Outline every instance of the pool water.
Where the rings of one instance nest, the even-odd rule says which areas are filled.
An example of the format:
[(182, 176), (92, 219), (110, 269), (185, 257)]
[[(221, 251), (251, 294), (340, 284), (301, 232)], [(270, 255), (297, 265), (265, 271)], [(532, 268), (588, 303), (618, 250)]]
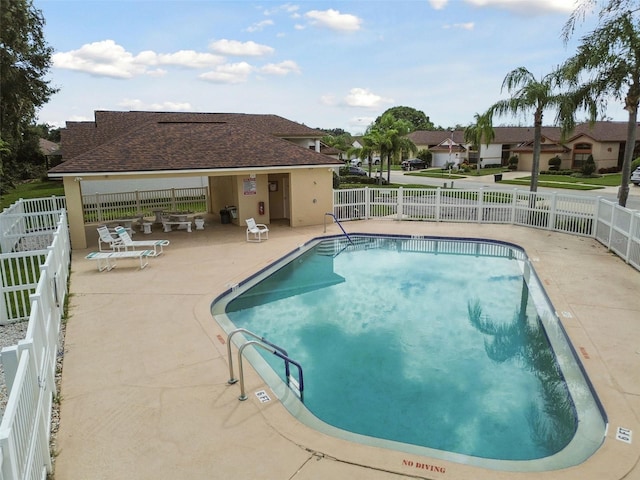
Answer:
[[(527, 461), (551, 457), (570, 446), (586, 409), (591, 424), (588, 445), (568, 461), (580, 463), (598, 447), (604, 435), (604, 423), (594, 396), (524, 253), (515, 247), (495, 242), (422, 238), (362, 236), (349, 243), (343, 238), (332, 238), (317, 242), (249, 282), (223, 302), (227, 319), (236, 328), (245, 328), (286, 349), (290, 357), (302, 365), (304, 372), (304, 405), (317, 419), (341, 431), (400, 444), (492, 460)], [(265, 360), (285, 382), (282, 359), (260, 350)], [(567, 382), (564, 370), (570, 371), (571, 383)], [(549, 343), (553, 337), (557, 352)], [(576, 395), (582, 404), (576, 407)]]

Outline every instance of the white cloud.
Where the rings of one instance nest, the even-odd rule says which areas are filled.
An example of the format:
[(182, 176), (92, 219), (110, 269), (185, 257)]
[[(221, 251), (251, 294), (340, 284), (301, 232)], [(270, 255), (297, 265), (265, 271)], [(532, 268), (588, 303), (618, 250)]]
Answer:
[(274, 8), (269, 9), (262, 12), (267, 16), (274, 15), (278, 13), (283, 12), (293, 15), (299, 10), (299, 6), (293, 4), (287, 3)]
[[(220, 64), (224, 61), (224, 57), (207, 53), (201, 53), (190, 50), (181, 50), (177, 52), (168, 54), (156, 54), (153, 52), (141, 52), (137, 58), (142, 58), (142, 54), (149, 54), (149, 61), (148, 65), (171, 65), (192, 68), (205, 68)], [(153, 60), (153, 56), (155, 56), (155, 60)]]
[(274, 48), (264, 45), (258, 44), (252, 41), (244, 42), (233, 40), (222, 39), (220, 40), (214, 41), (209, 44), (209, 48), (215, 52), (225, 55), (242, 56), (261, 56), (271, 54), (274, 52)]
[(80, 49), (67, 52), (63, 52), (52, 55), (53, 67), (58, 68), (86, 72), (93, 75), (100, 76), (106, 76), (114, 78), (131, 78), (136, 75), (144, 73), (144, 65), (138, 64), (135, 60), (134, 56), (112, 40), (101, 41), (83, 45)]
[(229, 64), (218, 66), (215, 70), (204, 73), (198, 76), (200, 79), (214, 83), (229, 84), (234, 84), (246, 82), (249, 76), (254, 69), (252, 66), (245, 62), (238, 62), (240, 63)]
[(367, 89), (359, 88), (352, 88), (349, 93), (344, 99), (345, 103), (349, 106), (354, 107), (378, 108), (383, 104), (388, 104), (393, 103), (392, 99), (382, 97), (373, 93)]
[(154, 78), (159, 78), (164, 76), (168, 73), (167, 70), (158, 68), (159, 69), (151, 70), (147, 71), (146, 74), (147, 75)]
[(343, 31), (359, 31), (362, 20), (355, 15), (347, 14), (343, 14), (336, 10), (329, 9), (324, 11), (313, 10), (306, 13), (304, 17), (309, 18), (312, 25), (328, 28), (332, 30)]
[(267, 74), (280, 75), (286, 75), (290, 73), (295, 73), (300, 74), (301, 70), (297, 63), (293, 61), (289, 60), (274, 64), (275, 63), (268, 64), (260, 68), (260, 72)]
[(338, 101), (336, 99), (335, 95), (331, 94), (325, 94), (320, 97), (320, 102), (324, 105), (330, 106), (334, 106), (338, 105)]
[[(546, 12), (557, 12), (570, 13), (574, 11), (577, 5), (576, 0), (465, 0), (465, 2), (477, 7), (494, 7), (512, 11), (524, 14), (532, 14)], [(451, 0), (428, 0), (431, 7), (436, 10), (443, 10)]]
[(444, 25), (443, 28), (447, 29), (452, 28), (466, 30), (473, 30), (475, 26), (474, 22), (468, 22), (466, 23), (458, 23), (450, 25)]
[[(529, 14), (539, 12), (562, 12), (569, 13), (573, 12), (576, 7), (576, 0), (466, 0), (466, 2), (479, 7), (495, 7), (513, 11), (524, 14)], [(438, 0), (430, 0), (433, 2)]]
[(84, 72), (92, 75), (126, 79), (147, 73), (156, 76), (167, 72), (157, 69), (151, 71), (147, 68), (162, 65), (171, 65), (192, 68), (199, 68), (210, 67), (221, 63), (225, 58), (208, 53), (200, 53), (190, 50), (184, 50), (168, 54), (161, 54), (151, 51), (144, 51), (135, 56), (113, 40), (105, 40), (84, 45), (79, 49), (52, 55), (53, 67), (58, 68)]
[(173, 102), (167, 101), (159, 103), (146, 103), (138, 99), (125, 99), (117, 103), (117, 105), (127, 109), (133, 110), (156, 111), (192, 111), (193, 107), (190, 103), (184, 102)]
[(429, 0), (430, 5), (436, 10), (440, 10), (444, 9), (444, 8), (448, 2), (448, 0)]
[(274, 22), (271, 20), (262, 20), (264, 21), (257, 22), (253, 24), (245, 30), (250, 32), (254, 33), (252, 32), (262, 31), (265, 27), (274, 25)]

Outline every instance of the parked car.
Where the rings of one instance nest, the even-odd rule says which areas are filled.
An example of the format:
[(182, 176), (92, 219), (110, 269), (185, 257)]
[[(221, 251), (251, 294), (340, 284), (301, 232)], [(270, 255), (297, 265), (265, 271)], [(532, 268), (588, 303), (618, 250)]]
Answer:
[[(357, 159), (351, 159), (350, 162), (352, 166), (362, 167), (363, 165), (367, 165), (370, 163), (369, 162), (368, 158), (363, 160), (359, 159), (355, 158)], [(376, 157), (372, 158), (372, 164), (375, 165), (379, 165), (380, 163), (380, 159), (379, 157)]]
[(406, 160), (401, 163), (401, 167), (403, 170), (407, 170), (409, 171), (419, 169), (425, 169), (427, 166), (425, 161), (418, 159), (410, 159)]
[(640, 166), (633, 171), (631, 175), (630, 180), (634, 185), (639, 186), (640, 186)]
[(359, 167), (355, 166), (351, 165), (353, 166), (346, 167), (342, 169), (341, 170), (341, 175), (366, 176), (368, 176), (367, 172), (363, 169)]

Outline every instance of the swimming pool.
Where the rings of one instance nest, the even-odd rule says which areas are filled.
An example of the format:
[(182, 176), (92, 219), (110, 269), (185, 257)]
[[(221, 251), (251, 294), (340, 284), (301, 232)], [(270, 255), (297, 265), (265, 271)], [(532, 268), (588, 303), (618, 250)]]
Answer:
[(246, 356), (292, 414), (314, 428), (342, 438), (403, 451), (506, 470), (541, 471), (576, 465), (592, 455), (603, 441), (606, 425), (602, 409), (524, 252), (515, 246), (497, 242), (423, 237), (352, 235), (353, 245), (344, 237), (321, 238), (308, 243), (216, 300), (211, 312), (227, 333), (241, 326), (285, 348), (304, 369), (304, 406), (285, 384), (281, 359), (260, 350)]

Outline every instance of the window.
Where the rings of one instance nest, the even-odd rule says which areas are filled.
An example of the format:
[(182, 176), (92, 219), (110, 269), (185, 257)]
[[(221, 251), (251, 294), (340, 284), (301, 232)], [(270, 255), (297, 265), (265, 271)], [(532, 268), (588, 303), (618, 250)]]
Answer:
[(572, 168), (577, 170), (581, 169), (587, 159), (592, 152), (592, 145), (588, 143), (578, 143), (574, 145), (573, 153)]

